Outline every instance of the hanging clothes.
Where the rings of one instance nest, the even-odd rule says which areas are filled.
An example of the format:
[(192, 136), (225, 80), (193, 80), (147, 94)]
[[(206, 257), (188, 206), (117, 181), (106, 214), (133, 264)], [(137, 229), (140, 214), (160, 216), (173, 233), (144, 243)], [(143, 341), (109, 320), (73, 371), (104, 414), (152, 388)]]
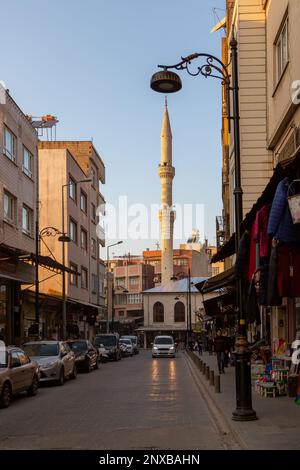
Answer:
[(290, 181), (288, 177), (286, 177), (278, 184), (273, 201), (270, 213), (267, 232), (270, 237), (285, 243), (296, 243), (300, 244), (300, 224), (293, 224), (287, 198), (287, 192), (289, 187)]
[(249, 285), (247, 293), (245, 300), (245, 310), (247, 323), (251, 324), (255, 322), (258, 326), (261, 323), (259, 306), (258, 305), (258, 300), (255, 286), (255, 282), (254, 275)]
[(265, 205), (257, 212), (255, 222), (255, 227), (254, 236), (259, 246), (259, 256), (260, 260), (269, 256), (270, 252), (271, 244), (271, 239), (268, 233), (268, 225), (271, 206), (269, 205)]
[(237, 279), (244, 279), (245, 277), (245, 272), (247, 271), (248, 267), (249, 245), (250, 247), (250, 235), (248, 231), (245, 231), (241, 237), (236, 257), (236, 261), (234, 267), (234, 272)]
[(300, 297), (300, 246), (280, 244), (277, 251), (277, 284), (279, 295), (282, 297)]
[(273, 239), (269, 264), (268, 275), (267, 274), (268, 279), (267, 294), (267, 305), (272, 306), (278, 306), (282, 305), (282, 299), (279, 294), (278, 287), (277, 277), (278, 261), (278, 257), (277, 253), (278, 247), (278, 243)]

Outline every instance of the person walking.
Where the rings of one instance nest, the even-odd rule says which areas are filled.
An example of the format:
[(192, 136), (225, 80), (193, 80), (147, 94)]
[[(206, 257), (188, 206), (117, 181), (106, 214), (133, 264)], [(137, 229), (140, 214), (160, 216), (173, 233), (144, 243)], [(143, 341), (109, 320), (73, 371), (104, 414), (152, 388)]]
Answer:
[(225, 373), (224, 367), (225, 365), (224, 360), (225, 362), (225, 353), (227, 345), (226, 343), (227, 343), (226, 339), (222, 334), (221, 330), (219, 329), (214, 340), (214, 349), (217, 355), (217, 358), (219, 373)]

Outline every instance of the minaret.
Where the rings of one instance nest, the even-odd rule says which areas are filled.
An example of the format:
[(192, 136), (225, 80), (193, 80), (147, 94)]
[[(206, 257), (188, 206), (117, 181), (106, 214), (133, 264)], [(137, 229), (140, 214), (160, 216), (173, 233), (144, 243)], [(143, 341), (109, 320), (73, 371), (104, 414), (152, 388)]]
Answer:
[(169, 282), (173, 274), (173, 230), (175, 215), (174, 211), (172, 209), (172, 182), (175, 175), (175, 169), (172, 165), (172, 136), (166, 98), (161, 135), (161, 162), (159, 165), (158, 173), (160, 178), (161, 186), (161, 208), (159, 212), (161, 243), (161, 262), (162, 284)]

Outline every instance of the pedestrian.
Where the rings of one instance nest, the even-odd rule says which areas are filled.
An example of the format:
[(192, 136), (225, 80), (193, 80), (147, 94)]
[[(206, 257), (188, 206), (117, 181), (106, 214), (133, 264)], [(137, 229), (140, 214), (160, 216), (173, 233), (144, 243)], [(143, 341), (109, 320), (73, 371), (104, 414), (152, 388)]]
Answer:
[(199, 355), (202, 355), (202, 344), (200, 340), (198, 338), (197, 342)]
[(228, 367), (229, 363), (230, 343), (230, 338), (229, 338), (227, 330), (225, 330), (223, 334), (224, 336), (225, 346), (226, 348), (224, 352), (224, 366), (227, 367)]
[(221, 330), (219, 329), (214, 340), (214, 349), (217, 355), (217, 358), (219, 373), (225, 373), (224, 367), (225, 351), (227, 346), (225, 337), (222, 334)]

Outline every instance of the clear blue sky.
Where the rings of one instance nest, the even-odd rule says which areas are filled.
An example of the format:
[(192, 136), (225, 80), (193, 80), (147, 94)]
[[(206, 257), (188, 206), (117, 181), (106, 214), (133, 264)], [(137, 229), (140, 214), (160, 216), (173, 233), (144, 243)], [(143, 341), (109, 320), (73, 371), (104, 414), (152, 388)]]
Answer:
[[(45, 0), (14, 0), (2, 3), (0, 16), (6, 20), (1, 22), (2, 43), (0, 79), (5, 81), (10, 93), (25, 112), (32, 115), (53, 114), (58, 117), (57, 139), (83, 140), (92, 138), (106, 165), (107, 183), (103, 190), (108, 202), (115, 203), (120, 195), (127, 195), (130, 203), (159, 203), (160, 189), (157, 168), (160, 157), (160, 135), (164, 97), (151, 91), (148, 82), (158, 63), (169, 64), (175, 63), (183, 56), (195, 52), (209, 52), (220, 56), (220, 32), (211, 34), (210, 30), (218, 20), (212, 9), (217, 6), (217, 16), (224, 17), (224, 0)], [(215, 242), (215, 216), (221, 214), (221, 152), (220, 139), (221, 117), (221, 90), (218, 80), (191, 77), (182, 73), (183, 88), (180, 93), (169, 96), (169, 110), (173, 135), (173, 163), (176, 168), (173, 190), (174, 202), (205, 204), (205, 234), (211, 242)], [(116, 255), (128, 251), (135, 253), (144, 248), (155, 248), (154, 241), (127, 242), (116, 250)]]

